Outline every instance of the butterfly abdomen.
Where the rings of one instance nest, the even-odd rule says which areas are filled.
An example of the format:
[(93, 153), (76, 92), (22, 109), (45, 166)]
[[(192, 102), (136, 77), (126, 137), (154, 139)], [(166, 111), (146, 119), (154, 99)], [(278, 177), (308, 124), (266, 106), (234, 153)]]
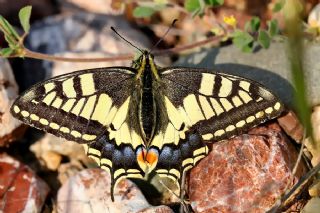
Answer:
[(140, 121), (142, 124), (143, 132), (145, 133), (146, 141), (149, 141), (152, 137), (152, 135), (154, 131), (154, 127), (156, 122), (155, 109), (153, 90), (153, 77), (150, 68), (149, 64), (146, 64), (145, 70), (142, 76), (142, 88), (140, 110)]

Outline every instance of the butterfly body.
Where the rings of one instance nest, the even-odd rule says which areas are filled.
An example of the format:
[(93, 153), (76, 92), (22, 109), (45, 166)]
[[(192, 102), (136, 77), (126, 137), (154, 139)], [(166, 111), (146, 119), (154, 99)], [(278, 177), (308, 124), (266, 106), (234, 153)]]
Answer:
[(157, 67), (151, 54), (145, 51), (133, 67), (110, 67), (79, 71), (55, 77), (35, 85), (19, 97), (14, 103), (11, 109), (13, 115), (27, 124), (64, 138), (83, 144), (88, 155), (97, 161), (101, 168), (110, 171), (112, 184), (111, 188), (112, 200), (114, 187), (123, 177), (142, 178), (147, 173), (154, 171), (162, 177), (169, 177), (176, 181), (178, 186), (181, 186), (182, 175), (208, 154), (208, 149), (206, 144), (235, 136), (269, 119), (279, 116), (283, 109), (283, 105), (274, 95), (261, 85), (248, 79), (226, 74), (217, 73), (204, 69), (173, 67), (165, 68)]

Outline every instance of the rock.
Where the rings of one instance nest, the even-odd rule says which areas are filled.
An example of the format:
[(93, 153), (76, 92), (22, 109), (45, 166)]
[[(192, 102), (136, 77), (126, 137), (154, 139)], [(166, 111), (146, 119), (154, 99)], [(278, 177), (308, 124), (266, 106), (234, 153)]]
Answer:
[(42, 158), (46, 163), (46, 167), (50, 170), (56, 171), (59, 166), (61, 162), (62, 158), (62, 156), (55, 152), (51, 151), (48, 151), (43, 153)]
[(152, 207), (145, 199), (145, 198), (137, 187), (130, 180), (124, 179), (119, 183), (115, 189), (115, 202), (111, 202), (110, 191), (110, 174), (100, 169), (86, 169), (74, 176), (69, 178), (69, 180), (62, 186), (58, 192), (57, 203), (57, 208), (58, 212), (75, 212), (79, 213), (94, 212), (105, 212), (107, 210), (114, 213), (131, 212), (171, 212), (169, 208), (163, 207), (155, 207), (152, 211)]
[(317, 146), (319, 145), (315, 144), (315, 142), (309, 137), (304, 140), (304, 144), (307, 149), (307, 152), (311, 154), (309, 155), (308, 156), (310, 160), (311, 158), (311, 162), (312, 166), (315, 166), (320, 163), (320, 151), (318, 147)]
[[(95, 165), (90, 158), (87, 157), (81, 144), (72, 141), (68, 141), (57, 137), (48, 133), (44, 137), (30, 146), (30, 150), (35, 154), (41, 164), (48, 169), (54, 171), (58, 171), (58, 178), (63, 184), (66, 180), (66, 179), (75, 174), (84, 168), (84, 165), (89, 166)], [(70, 159), (70, 162), (61, 163), (63, 157)]]
[[(93, 13), (111, 15), (121, 14), (123, 12), (124, 8), (124, 4), (118, 8), (114, 7), (112, 7), (114, 3), (114, 1), (110, 0), (93, 0), (89, 1), (81, 0), (62, 0), (61, 3), (63, 9), (77, 11), (81, 10)], [(120, 3), (118, 0), (118, 4), (121, 4), (121, 0)]]
[(320, 195), (320, 180), (318, 179), (316, 179), (311, 187), (309, 187), (309, 195), (312, 197), (319, 197)]
[(159, 206), (155, 206), (149, 207), (145, 209), (141, 210), (140, 210), (136, 213), (174, 213), (174, 211), (167, 206), (163, 205)]
[[(138, 47), (142, 48), (150, 47), (150, 43), (145, 35), (131, 27), (127, 21), (122, 16), (101, 15), (89, 13), (77, 13), (75, 14), (67, 14), (49, 17), (40, 22), (35, 23), (31, 28), (30, 32), (26, 40), (26, 46), (33, 51), (69, 57), (82, 57), (86, 58), (99, 57), (113, 57), (122, 54), (134, 53), (136, 49), (128, 44), (117, 36), (109, 27), (114, 26), (118, 32)], [(17, 70), (15, 74), (22, 91), (39, 81), (59, 74), (71, 72), (80, 69), (92, 68), (109, 66), (130, 65), (130, 59), (126, 61), (114, 60), (103, 62), (79, 63), (53, 62), (34, 60), (26, 60), (24, 64), (24, 70), (27, 70), (28, 72)]]
[(308, 18), (308, 24), (312, 27), (320, 27), (320, 3), (318, 3), (310, 12)]
[(319, 197), (315, 197), (310, 200), (309, 201), (306, 205), (302, 210), (301, 213), (318, 213), (320, 208), (320, 199)]
[(15, 81), (12, 71), (11, 67), (6, 59), (0, 59), (0, 147), (5, 146), (10, 142), (15, 140), (19, 138), (23, 135), (25, 128), (17, 119), (13, 118), (10, 113), (10, 109), (11, 105), (18, 94), (18, 87)]
[(70, 162), (64, 163), (61, 164), (58, 169), (58, 179), (62, 184), (66, 182), (69, 178), (75, 175), (79, 172), (84, 169), (84, 168), (80, 161), (72, 160)]
[(315, 141), (320, 141), (320, 104), (319, 106), (315, 106), (313, 109), (313, 111), (311, 117), (311, 121), (313, 129), (313, 136)]
[[(176, 64), (176, 65), (207, 68), (215, 71), (238, 75), (244, 77), (257, 81), (264, 85), (276, 94), (286, 104), (291, 108), (294, 106), (293, 95), (293, 91), (291, 76), (291, 72), (286, 52), (287, 50), (285, 43), (275, 42), (271, 44), (269, 49), (261, 49), (253, 53), (244, 53), (233, 45), (208, 50), (199, 52), (180, 59)], [(308, 100), (310, 105), (313, 106), (320, 104), (320, 59), (319, 61), (320, 44), (316, 43), (308, 43), (306, 40), (305, 45), (305, 59), (304, 57), (305, 66), (306, 88)]]
[(30, 168), (9, 156), (5, 154), (0, 154), (0, 200), (1, 212), (7, 212), (5, 213), (15, 212), (40, 212), (45, 200), (47, 195), (49, 192), (49, 188), (46, 183), (36, 176), (34, 172)]
[(265, 212), (270, 209), (274, 205), (278, 198), (294, 185), (306, 170), (301, 163), (295, 176), (292, 172), (297, 156), (297, 152), (291, 143), (284, 135), (278, 125), (274, 124), (267, 127), (259, 127), (252, 130), (247, 134), (228, 140), (216, 143), (211, 146), (212, 150), (207, 157), (202, 160), (195, 168), (191, 170), (189, 184), (189, 196), (193, 210), (196, 212), (213, 212), (217, 211), (222, 212)]
[(302, 140), (304, 135), (304, 129), (297, 116), (293, 111), (289, 111), (288, 113), (282, 116), (277, 119), (279, 123), (279, 124), (286, 133), (293, 139), (298, 143), (301, 143)]
[(311, 125), (312, 123), (314, 141), (312, 141), (310, 137), (306, 138), (306, 139), (304, 142), (305, 145), (309, 153), (310, 151), (311, 155), (311, 163), (314, 167), (315, 166), (319, 163), (320, 163), (320, 143), (319, 145), (320, 137), (320, 106), (317, 106), (313, 108), (313, 111), (311, 117)]
[(40, 156), (42, 156), (47, 152), (54, 152), (64, 156), (66, 156), (74, 160), (79, 160), (86, 161), (84, 160), (88, 158), (87, 157), (82, 146), (78, 143), (59, 138), (51, 134), (47, 133), (45, 136), (38, 141), (31, 145), (30, 150), (39, 158), (43, 158)]

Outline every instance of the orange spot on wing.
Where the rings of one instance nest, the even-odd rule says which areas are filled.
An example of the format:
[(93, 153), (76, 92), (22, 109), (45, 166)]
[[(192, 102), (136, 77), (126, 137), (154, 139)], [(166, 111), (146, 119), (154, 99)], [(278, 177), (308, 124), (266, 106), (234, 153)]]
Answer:
[(151, 150), (149, 150), (146, 156), (146, 159), (145, 160), (151, 165), (152, 165), (156, 162), (158, 161), (158, 153), (155, 152)]

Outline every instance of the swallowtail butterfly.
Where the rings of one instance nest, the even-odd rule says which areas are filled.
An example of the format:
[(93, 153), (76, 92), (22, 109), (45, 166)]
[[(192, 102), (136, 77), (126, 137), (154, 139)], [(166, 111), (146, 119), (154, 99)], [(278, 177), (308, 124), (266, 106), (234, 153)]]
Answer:
[(112, 200), (115, 185), (123, 178), (143, 178), (145, 174), (154, 171), (160, 176), (172, 178), (180, 188), (183, 174), (190, 169), (200, 160), (206, 156), (208, 152), (207, 144), (238, 135), (259, 124), (280, 115), (284, 108), (281, 102), (268, 90), (254, 81), (237, 76), (214, 72), (204, 69), (178, 67), (160, 68), (155, 64), (153, 55), (149, 51), (144, 51), (132, 67), (109, 67), (84, 70), (58, 76), (34, 85), (20, 96), (13, 104), (11, 111), (14, 116), (25, 123), (53, 134), (57, 136), (83, 144), (88, 155), (97, 161), (101, 168), (110, 171), (112, 184), (111, 189)]

